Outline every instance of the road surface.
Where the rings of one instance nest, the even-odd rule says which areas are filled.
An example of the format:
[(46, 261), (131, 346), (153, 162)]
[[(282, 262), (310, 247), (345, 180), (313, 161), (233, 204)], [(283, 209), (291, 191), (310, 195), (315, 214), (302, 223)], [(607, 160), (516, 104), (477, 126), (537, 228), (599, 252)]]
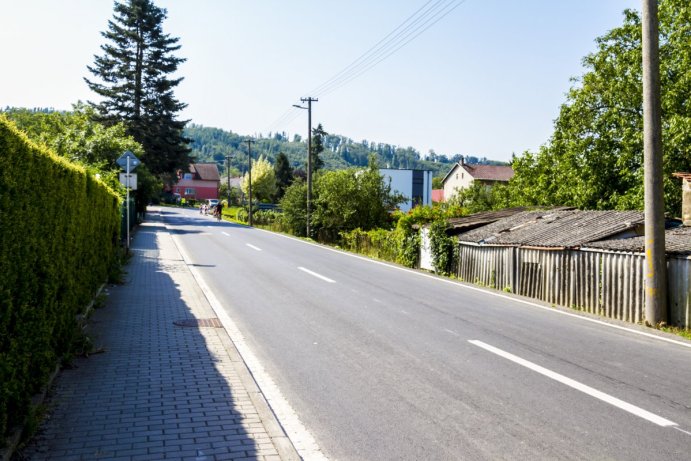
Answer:
[[(672, 460), (691, 459), (691, 342), (640, 333), (640, 327), (594, 321), (522, 299), (344, 253), (291, 238), (206, 217), (193, 210), (162, 208), (163, 219), (192, 268), (244, 336), (243, 341), (322, 451), (301, 453), (307, 458), (321, 454), (330, 459), (348, 460), (493, 459), (573, 459)], [(294, 422), (285, 421), (288, 433)]]

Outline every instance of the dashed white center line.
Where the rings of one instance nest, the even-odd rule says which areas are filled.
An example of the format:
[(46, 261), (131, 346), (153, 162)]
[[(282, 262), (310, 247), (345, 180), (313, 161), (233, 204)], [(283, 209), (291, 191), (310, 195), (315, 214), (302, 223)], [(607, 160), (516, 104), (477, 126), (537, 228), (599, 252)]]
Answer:
[(330, 283), (335, 283), (335, 281), (322, 275), (312, 271), (303, 267), (298, 267), (298, 269), (313, 276)]
[(663, 427), (674, 427), (679, 425), (671, 421), (624, 401), (567, 377), (547, 369), (529, 361), (485, 343), (477, 340), (468, 340), (468, 342), (538, 373), (582, 392), (644, 419)]
[(444, 331), (448, 333), (456, 336), (461, 336), (458, 333), (452, 330), (448, 329), (445, 328)]
[(247, 243), (246, 242), (246, 246), (247, 246), (257, 251), (262, 251), (262, 249), (251, 244)]
[(230, 236), (231, 235), (223, 231), (221, 233), (226, 236)]

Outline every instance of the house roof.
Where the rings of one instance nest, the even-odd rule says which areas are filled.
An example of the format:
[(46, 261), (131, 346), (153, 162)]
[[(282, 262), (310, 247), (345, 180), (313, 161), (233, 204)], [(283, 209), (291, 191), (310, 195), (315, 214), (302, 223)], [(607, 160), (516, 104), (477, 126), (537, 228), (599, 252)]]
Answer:
[(218, 167), (216, 163), (198, 163), (194, 164), (190, 164), (189, 169), (191, 173), (198, 175), (199, 179), (209, 181), (220, 181), (220, 176), (218, 171)]
[(608, 238), (626, 231), (633, 230), (642, 225), (644, 221), (644, 213), (637, 211), (597, 211), (563, 210), (533, 211), (528, 211), (516, 214), (499, 220), (493, 223), (459, 235), (459, 241), (487, 244), (494, 244), (516, 246), (529, 246), (550, 248), (575, 248), (587, 243)]
[(442, 183), (446, 182), (447, 178), (451, 176), (454, 171), (459, 168), (462, 168), (476, 180), (497, 181), (508, 182), (513, 177), (514, 172), (511, 166), (501, 165), (468, 164), (457, 162), (443, 178)]
[(514, 175), (514, 172), (511, 166), (495, 165), (472, 165), (464, 164), (463, 166), (474, 179), (479, 180), (487, 180), (508, 182)]
[[(685, 254), (691, 254), (691, 227), (679, 227), (665, 230), (665, 247), (666, 253)], [(626, 252), (645, 253), (645, 241), (643, 236), (630, 238), (614, 240), (604, 240), (583, 245), (584, 248), (592, 248)]]

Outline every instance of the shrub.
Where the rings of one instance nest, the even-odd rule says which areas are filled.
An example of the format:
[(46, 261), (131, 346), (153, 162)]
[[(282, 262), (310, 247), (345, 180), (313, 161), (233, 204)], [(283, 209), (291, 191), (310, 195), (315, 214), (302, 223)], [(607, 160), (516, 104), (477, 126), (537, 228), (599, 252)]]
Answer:
[(75, 318), (81, 312), (110, 273), (117, 256), (119, 237), (119, 198), (114, 192), (83, 169), (30, 142), (6, 117), (0, 115), (0, 240), (0, 362), (0, 435), (5, 435), (11, 427), (22, 423), (29, 414), (29, 398), (42, 387), (58, 360), (68, 354), (79, 333)]

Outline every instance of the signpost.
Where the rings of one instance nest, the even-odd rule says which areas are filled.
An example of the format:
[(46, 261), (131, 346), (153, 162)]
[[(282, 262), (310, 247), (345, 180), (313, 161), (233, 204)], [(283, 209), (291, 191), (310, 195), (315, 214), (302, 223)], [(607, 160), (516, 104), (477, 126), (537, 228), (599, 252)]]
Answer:
[(129, 192), (133, 181), (134, 183), (134, 188), (136, 191), (136, 174), (130, 174), (141, 162), (132, 152), (128, 150), (123, 153), (116, 161), (119, 166), (125, 170), (125, 174), (120, 174), (120, 182), (124, 184), (127, 192), (126, 199), (126, 213), (127, 217), (126, 234), (126, 247), (129, 252), (130, 244), (130, 207)]

